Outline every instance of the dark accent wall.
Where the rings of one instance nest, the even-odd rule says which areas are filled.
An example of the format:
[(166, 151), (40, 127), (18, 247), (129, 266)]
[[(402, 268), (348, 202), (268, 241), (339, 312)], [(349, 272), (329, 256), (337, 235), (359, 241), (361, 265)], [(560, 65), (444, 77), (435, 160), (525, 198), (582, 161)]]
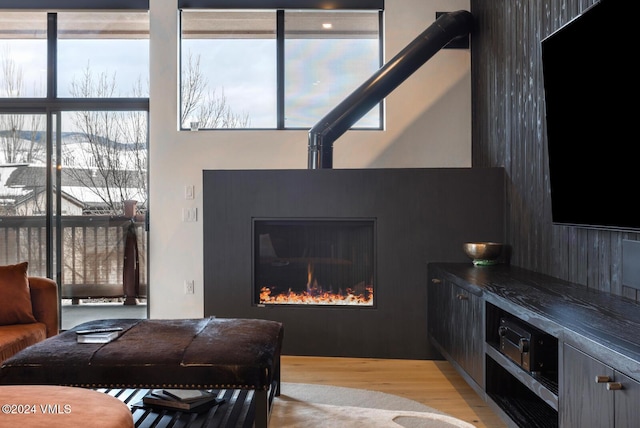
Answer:
[[(504, 167), (507, 175), (507, 241), (512, 247), (512, 264), (598, 289), (638, 300), (638, 290), (622, 285), (622, 240), (639, 240), (640, 235), (635, 233), (589, 229), (552, 225), (547, 158), (543, 83), (540, 41), (597, 1), (594, 0), (471, 0), (471, 12), (474, 17), (474, 29), (472, 33), (472, 162), (474, 167)], [(620, 1), (621, 13), (627, 13), (624, 2)]]
[[(461, 249), (464, 241), (502, 241), (504, 237), (504, 172), (502, 168), (456, 168), (450, 169), (364, 169), (352, 170), (330, 169), (304, 170), (208, 170), (203, 172), (204, 316), (271, 319), (283, 322), (285, 326), (283, 353), (297, 355), (425, 359), (440, 357), (427, 339), (427, 263), (435, 261), (471, 262)], [(252, 219), (374, 219), (375, 249), (374, 308), (310, 306), (258, 306), (254, 304), (252, 277)]]

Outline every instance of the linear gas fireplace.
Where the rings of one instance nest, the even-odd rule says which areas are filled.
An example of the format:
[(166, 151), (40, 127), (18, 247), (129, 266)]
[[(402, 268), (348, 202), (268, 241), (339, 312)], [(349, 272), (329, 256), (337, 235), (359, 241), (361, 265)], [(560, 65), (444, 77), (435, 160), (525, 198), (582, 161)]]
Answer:
[(320, 305), (356, 307), (374, 307), (374, 219), (254, 219), (254, 256), (253, 271), (254, 303), (258, 305)]

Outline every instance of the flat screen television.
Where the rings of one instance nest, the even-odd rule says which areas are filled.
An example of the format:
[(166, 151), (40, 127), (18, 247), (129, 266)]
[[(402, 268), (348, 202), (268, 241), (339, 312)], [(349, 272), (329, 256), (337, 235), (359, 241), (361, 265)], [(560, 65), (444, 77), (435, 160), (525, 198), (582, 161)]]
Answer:
[(546, 127), (552, 214), (552, 223), (584, 227), (631, 230), (640, 230), (640, 212), (636, 207), (640, 201), (640, 116), (638, 112), (640, 73), (636, 65), (638, 49), (636, 32), (638, 7), (635, 2), (628, 3), (621, 0), (600, 0), (541, 41), (546, 116)]

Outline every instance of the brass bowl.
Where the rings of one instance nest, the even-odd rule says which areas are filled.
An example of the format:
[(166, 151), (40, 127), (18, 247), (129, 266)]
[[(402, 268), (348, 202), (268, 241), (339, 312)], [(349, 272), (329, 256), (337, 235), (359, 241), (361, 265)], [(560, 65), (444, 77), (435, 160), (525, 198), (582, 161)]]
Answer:
[(479, 266), (493, 265), (497, 263), (503, 249), (503, 244), (492, 242), (469, 242), (463, 244), (463, 249), (467, 256), (472, 259), (474, 265)]

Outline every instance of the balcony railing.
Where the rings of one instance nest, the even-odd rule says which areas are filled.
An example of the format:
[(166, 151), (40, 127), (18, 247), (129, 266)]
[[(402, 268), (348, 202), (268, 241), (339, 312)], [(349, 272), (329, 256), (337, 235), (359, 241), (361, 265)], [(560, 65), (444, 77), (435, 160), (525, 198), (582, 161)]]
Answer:
[[(147, 233), (144, 222), (121, 216), (61, 216), (62, 231), (60, 295), (62, 299), (72, 299), (75, 304), (81, 299), (98, 298), (125, 298), (125, 304), (135, 304), (135, 299), (147, 297)], [(0, 218), (0, 265), (12, 264), (24, 261), (29, 261), (29, 276), (46, 276), (46, 225), (44, 216), (8, 216)]]

